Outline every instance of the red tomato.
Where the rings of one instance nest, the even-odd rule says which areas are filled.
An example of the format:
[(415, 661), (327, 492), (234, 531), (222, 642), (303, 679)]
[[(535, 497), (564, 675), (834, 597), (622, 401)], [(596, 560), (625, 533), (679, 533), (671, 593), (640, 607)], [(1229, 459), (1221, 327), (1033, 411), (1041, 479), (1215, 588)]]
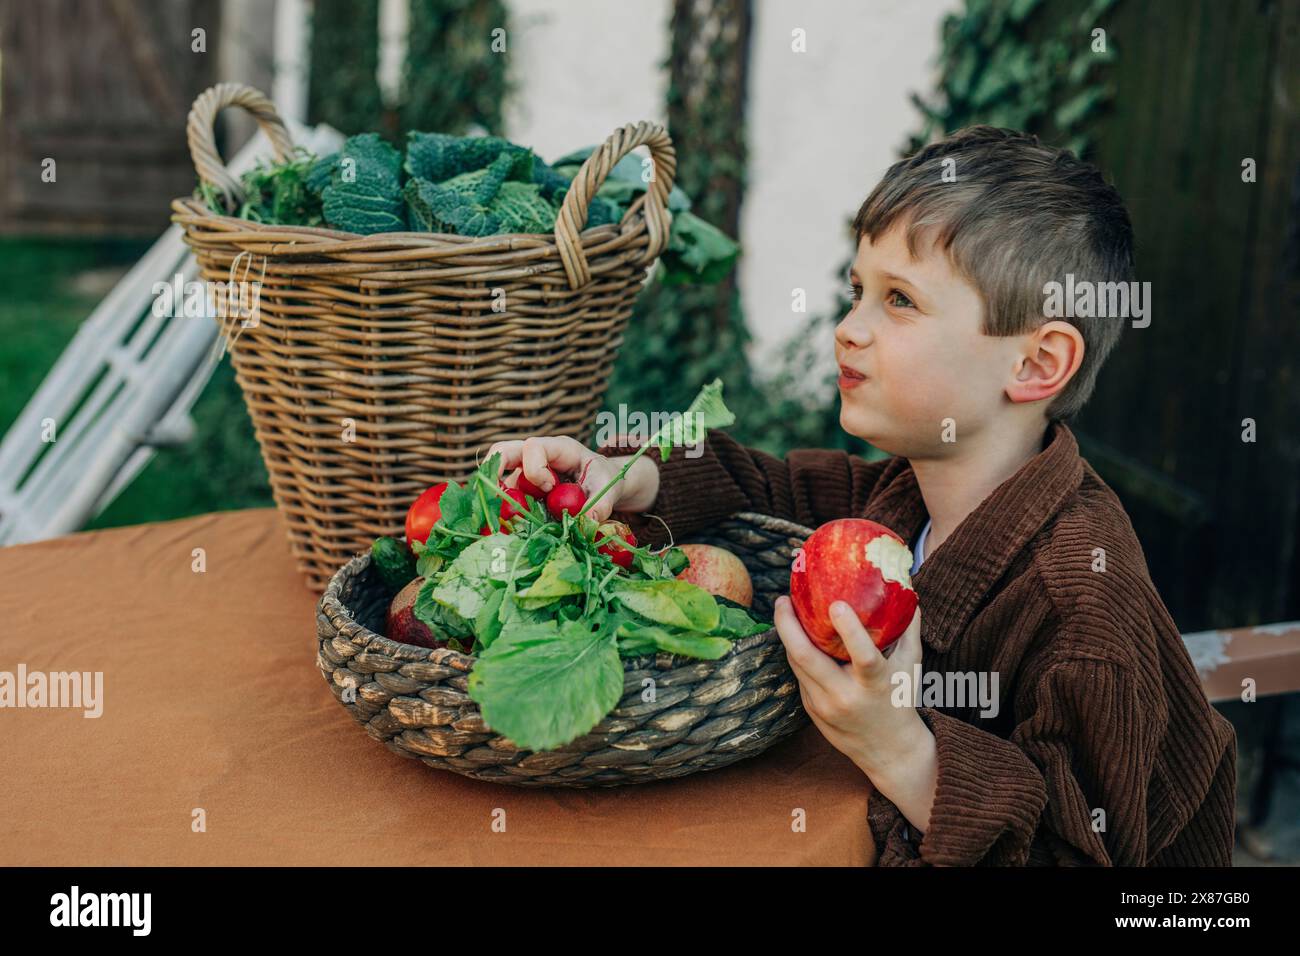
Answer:
[(417, 498), (408, 511), (405, 521), (405, 532), (408, 545), (416, 541), (425, 543), (435, 524), (440, 520), (441, 514), (439, 500), (449, 485), (444, 482), (430, 487)]

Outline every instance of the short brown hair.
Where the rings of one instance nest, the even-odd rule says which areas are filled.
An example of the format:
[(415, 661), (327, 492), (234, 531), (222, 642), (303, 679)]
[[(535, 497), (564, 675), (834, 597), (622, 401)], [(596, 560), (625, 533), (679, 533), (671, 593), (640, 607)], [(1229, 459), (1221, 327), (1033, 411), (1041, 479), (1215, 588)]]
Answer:
[[(987, 126), (973, 126), (957, 132), (892, 165), (853, 220), (856, 241), (867, 235), (873, 242), (896, 223), (907, 223), (906, 241), (913, 256), (923, 236), (931, 233), (956, 267), (979, 291), (985, 300), (984, 334), (1000, 336), (1023, 334), (1044, 322), (1044, 286), (1051, 281), (1063, 282), (1067, 273), (1096, 283), (1131, 281), (1133, 268), (1133, 228), (1121, 198), (1096, 167), (1063, 150), (1042, 145), (1035, 135)], [(1069, 420), (1091, 395), (1099, 369), (1120, 335), (1121, 318), (1068, 318), (1079, 329), (1086, 346), (1081, 368), (1046, 408), (1049, 419)]]

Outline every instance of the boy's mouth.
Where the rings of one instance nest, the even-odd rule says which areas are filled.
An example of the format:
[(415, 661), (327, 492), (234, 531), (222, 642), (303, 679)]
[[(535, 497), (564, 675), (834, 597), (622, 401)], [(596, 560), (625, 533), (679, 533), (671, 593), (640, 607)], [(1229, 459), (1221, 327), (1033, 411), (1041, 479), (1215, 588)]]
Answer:
[(839, 370), (838, 385), (840, 389), (849, 389), (861, 384), (867, 380), (866, 376), (856, 370), (844, 365), (840, 365)]

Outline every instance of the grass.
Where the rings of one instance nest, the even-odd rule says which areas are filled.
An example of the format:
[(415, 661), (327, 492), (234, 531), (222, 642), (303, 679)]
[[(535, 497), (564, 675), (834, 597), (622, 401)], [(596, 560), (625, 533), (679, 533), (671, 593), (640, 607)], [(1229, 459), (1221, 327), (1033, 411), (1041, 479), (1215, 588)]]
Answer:
[[(104, 240), (0, 239), (0, 343), (0, 431), (7, 431), (102, 295), (102, 291), (78, 291), (77, 278), (92, 270), (125, 270), (147, 250), (149, 242)], [(207, 512), (273, 504), (269, 484), (228, 358), (218, 369), (192, 411), (197, 427), (196, 439), (184, 447), (159, 450), (144, 470), (88, 527), (100, 528), (179, 518)]]

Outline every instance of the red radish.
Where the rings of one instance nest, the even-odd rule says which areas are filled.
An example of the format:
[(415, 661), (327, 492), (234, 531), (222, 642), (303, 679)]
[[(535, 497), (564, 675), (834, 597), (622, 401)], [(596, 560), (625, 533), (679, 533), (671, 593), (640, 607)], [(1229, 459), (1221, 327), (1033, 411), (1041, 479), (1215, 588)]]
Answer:
[[(599, 526), (594, 537), (595, 541), (599, 542), (603, 538), (617, 536), (633, 546), (637, 546), (637, 539), (627, 524), (617, 521), (607, 521)], [(625, 549), (616, 540), (598, 547), (598, 552), (607, 555), (617, 565), (629, 570), (633, 566), (634, 553)]]
[(409, 509), (405, 521), (405, 532), (408, 545), (416, 541), (425, 543), (435, 524), (440, 520), (441, 514), (439, 500), (449, 485), (444, 482), (430, 487), (418, 497)]
[(517, 516), (528, 509), (528, 503), (526, 493), (518, 488), (507, 488), (503, 491), (509, 498), (518, 503), (519, 508), (507, 501), (502, 500), (500, 506), (500, 517), (503, 522)]
[(546, 497), (546, 507), (551, 516), (556, 520), (560, 520), (562, 514), (566, 513), (575, 517), (586, 503), (586, 496), (581, 486), (575, 483), (561, 483), (556, 485)]
[(702, 544), (686, 544), (679, 546), (689, 560), (689, 566), (678, 574), (676, 578), (692, 583), (714, 595), (725, 597), (745, 607), (751, 607), (753, 598), (752, 580), (747, 569), (738, 556), (723, 548)]
[(909, 580), (913, 556), (903, 540), (887, 527), (866, 519), (839, 519), (822, 525), (805, 541), (790, 578), (790, 597), (798, 619), (812, 642), (832, 657), (845, 662), (851, 659), (830, 619), (829, 608), (835, 601), (844, 601), (852, 608), (878, 648), (882, 650), (898, 639), (910, 624), (917, 606), (917, 596)]
[[(546, 492), (538, 486), (528, 479), (521, 468), (516, 483), (516, 487), (527, 495), (539, 500), (544, 500), (546, 496)], [(551, 476), (553, 481), (553, 488), (560, 484), (559, 478), (555, 471), (548, 466), (547, 469)]]

